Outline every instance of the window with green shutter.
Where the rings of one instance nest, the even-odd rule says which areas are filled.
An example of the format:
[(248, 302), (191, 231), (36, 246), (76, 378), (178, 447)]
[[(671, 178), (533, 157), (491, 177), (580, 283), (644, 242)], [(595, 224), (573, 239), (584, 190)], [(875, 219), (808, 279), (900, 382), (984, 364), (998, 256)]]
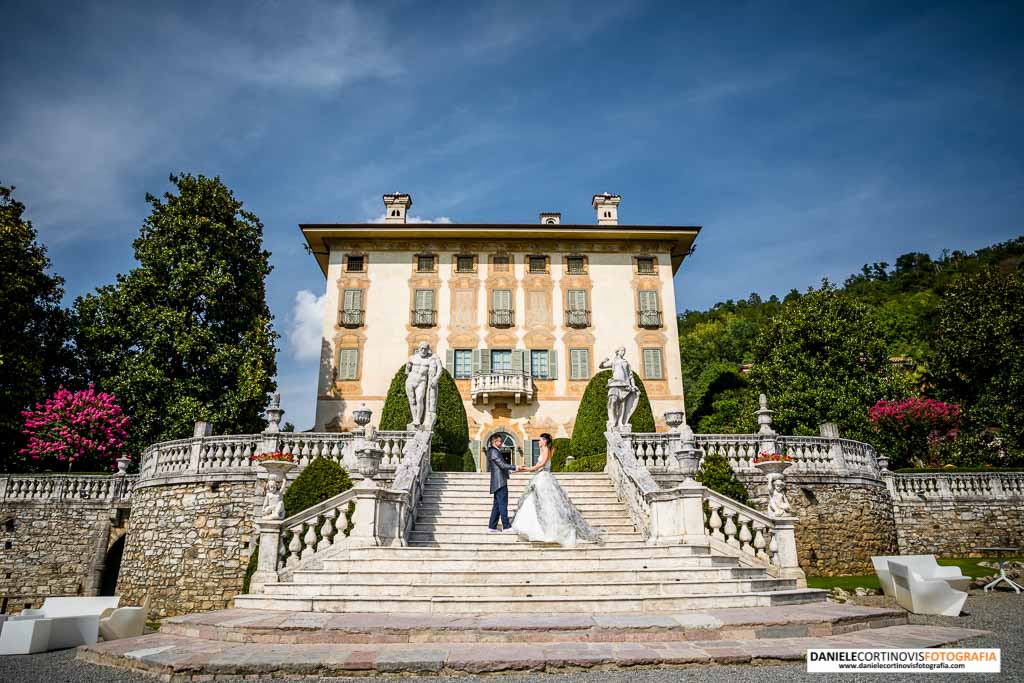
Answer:
[(495, 349), (490, 351), (490, 360), (491, 372), (497, 373), (500, 372), (508, 372), (512, 370), (512, 351)]
[(533, 377), (541, 379), (549, 379), (549, 351), (545, 350), (530, 350), (530, 363), (531, 373)]
[(639, 296), (639, 306), (641, 311), (658, 311), (658, 301), (657, 292), (654, 290), (641, 290), (638, 292)]
[(462, 379), (471, 377), (473, 368), (472, 361), (472, 349), (456, 349), (454, 352), (454, 365), (453, 372), (455, 378)]
[(643, 359), (644, 375), (646, 379), (663, 379), (662, 352), (660, 348), (647, 348), (643, 350)]
[(661, 326), (661, 315), (658, 300), (658, 294), (656, 290), (639, 290), (638, 295), (638, 303), (639, 307), (638, 318), (638, 322), (641, 327), (656, 328)]
[(588, 349), (570, 349), (570, 379), (577, 380), (588, 379), (590, 366)]
[(341, 349), (339, 355), (338, 374), (338, 378), (342, 380), (353, 380), (358, 379), (359, 363), (359, 349)]
[(587, 295), (586, 290), (580, 289), (572, 289), (567, 291), (568, 306), (570, 311), (587, 311)]

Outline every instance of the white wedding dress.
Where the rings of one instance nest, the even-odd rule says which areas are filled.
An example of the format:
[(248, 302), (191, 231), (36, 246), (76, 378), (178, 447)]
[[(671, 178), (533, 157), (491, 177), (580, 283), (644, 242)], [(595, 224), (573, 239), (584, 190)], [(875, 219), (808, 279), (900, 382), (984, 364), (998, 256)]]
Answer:
[(600, 542), (603, 532), (590, 526), (576, 508), (547, 466), (533, 476), (519, 500), (511, 529), (521, 538), (535, 542), (557, 543), (565, 547), (573, 547), (579, 542)]

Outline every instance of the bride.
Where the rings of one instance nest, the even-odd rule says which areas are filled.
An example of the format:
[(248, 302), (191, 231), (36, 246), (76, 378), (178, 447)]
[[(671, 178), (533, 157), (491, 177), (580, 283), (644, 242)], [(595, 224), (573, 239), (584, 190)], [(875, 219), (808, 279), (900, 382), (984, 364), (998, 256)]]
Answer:
[(534, 467), (520, 468), (519, 472), (538, 472), (528, 484), (517, 505), (517, 509), (511, 530), (528, 541), (556, 543), (566, 547), (576, 546), (577, 541), (600, 542), (602, 532), (590, 526), (575, 507), (550, 470), (553, 452), (551, 434), (544, 433), (540, 437), (541, 459)]

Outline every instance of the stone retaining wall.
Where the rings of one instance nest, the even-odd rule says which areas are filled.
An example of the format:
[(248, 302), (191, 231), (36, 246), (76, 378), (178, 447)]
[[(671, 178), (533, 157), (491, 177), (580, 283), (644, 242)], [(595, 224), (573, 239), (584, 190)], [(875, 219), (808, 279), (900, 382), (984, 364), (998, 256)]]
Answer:
[(124, 534), (124, 516), (107, 501), (50, 500), (0, 501), (0, 606), (3, 612), (13, 613), (28, 607), (39, 607), (46, 597), (59, 596), (96, 595), (99, 589), (109, 544)]
[(129, 604), (140, 604), (148, 595), (152, 615), (163, 616), (225, 608), (233, 597), (241, 591), (245, 570), (253, 549), (253, 514), (259, 501), (256, 479), (252, 477), (237, 481), (205, 481), (199, 480), (136, 488), (132, 504), (132, 528), (127, 540), (117, 587), (123, 601)]
[(1012, 500), (949, 500), (899, 501), (894, 504), (896, 530), (901, 554), (933, 554), (946, 557), (965, 556), (973, 553), (975, 548), (983, 546), (1003, 546), (1024, 547), (1024, 499)]

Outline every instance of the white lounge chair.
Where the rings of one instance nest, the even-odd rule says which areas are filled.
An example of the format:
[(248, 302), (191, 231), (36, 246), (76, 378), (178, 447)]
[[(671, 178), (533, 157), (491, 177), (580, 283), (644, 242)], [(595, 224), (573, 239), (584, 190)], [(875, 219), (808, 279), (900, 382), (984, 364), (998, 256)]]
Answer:
[(871, 558), (884, 594), (889, 597), (896, 597), (888, 565), (890, 561), (900, 562), (910, 567), (924, 578), (944, 579), (954, 589), (961, 591), (968, 591), (972, 578), (962, 575), (959, 568), (939, 565), (934, 555), (905, 555), (903, 556), (876, 556)]
[(119, 600), (118, 596), (106, 597), (69, 597), (45, 598), (42, 608), (22, 610), (21, 614), (9, 617), (0, 633), (0, 655), (13, 654), (29, 654), (42, 651), (75, 647), (79, 645), (96, 643), (98, 637), (100, 616), (105, 609), (117, 607)]
[(143, 634), (145, 628), (147, 613), (147, 607), (122, 607), (106, 610), (99, 620), (99, 634), (106, 641), (139, 636)]
[(896, 603), (915, 614), (931, 614), (947, 616), (959, 616), (968, 594), (963, 591), (953, 589), (946, 580), (939, 578), (927, 578), (920, 575), (909, 565), (895, 561), (889, 561), (888, 565), (893, 584)]

